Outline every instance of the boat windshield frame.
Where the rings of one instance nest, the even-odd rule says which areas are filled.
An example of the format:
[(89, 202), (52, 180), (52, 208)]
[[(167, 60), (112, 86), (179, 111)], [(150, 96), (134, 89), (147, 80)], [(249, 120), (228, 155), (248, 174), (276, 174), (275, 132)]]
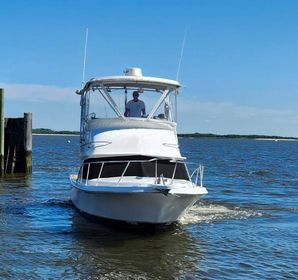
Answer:
[[(136, 163), (144, 164), (147, 163), (154, 163), (154, 176), (148, 174), (146, 175), (143, 174), (142, 177), (152, 177), (155, 179), (155, 183), (160, 182), (161, 178), (166, 178), (170, 179), (169, 186), (173, 183), (175, 179), (186, 180), (192, 182), (192, 175), (190, 175), (188, 168), (185, 161), (176, 159), (170, 159), (152, 158), (145, 160), (134, 160), (130, 159), (114, 160), (95, 159), (94, 161), (84, 161), (79, 170), (77, 180), (82, 184), (84, 179), (84, 184), (87, 185), (89, 180), (93, 179), (97, 179), (96, 185), (98, 185), (100, 179), (105, 178), (119, 178), (117, 184), (119, 184), (126, 175), (127, 170), (131, 163)], [(120, 174), (111, 175), (102, 177), (103, 169), (106, 164), (123, 164), (123, 169)], [(161, 164), (168, 164), (168, 168), (173, 168), (171, 175), (167, 177), (164, 173), (158, 170)], [(90, 178), (91, 168), (95, 165), (99, 165), (96, 172), (99, 173), (94, 177)], [(178, 171), (178, 165), (185, 169), (179, 171), (179, 173), (184, 172), (183, 178), (179, 178)], [(138, 177), (138, 175), (132, 175)], [(165, 161), (164, 163), (161, 162)], [(169, 165), (172, 164), (172, 166)], [(178, 176), (178, 178), (175, 177)]]
[[(126, 95), (128, 90), (130, 91), (149, 92), (161, 94), (159, 98), (145, 119), (150, 120), (158, 110), (163, 103), (164, 103), (167, 109), (165, 120), (173, 122), (172, 113), (174, 110), (174, 115), (177, 116), (177, 96), (181, 85), (177, 81), (151, 77), (138, 77), (116, 76), (93, 79), (86, 83), (83, 89), (76, 92), (81, 95), (82, 116), (85, 120), (89, 115), (89, 106), (90, 100), (89, 93), (91, 92), (98, 91), (114, 112), (117, 117), (124, 119), (129, 118), (124, 116), (119, 107), (111, 96), (110, 92), (120, 91), (125, 91)], [(172, 92), (175, 96), (174, 107), (173, 109), (170, 105), (169, 97)]]

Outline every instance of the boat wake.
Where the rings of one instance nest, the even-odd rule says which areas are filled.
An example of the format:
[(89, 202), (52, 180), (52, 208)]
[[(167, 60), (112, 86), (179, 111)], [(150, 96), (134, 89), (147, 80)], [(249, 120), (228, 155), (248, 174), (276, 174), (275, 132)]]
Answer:
[(210, 223), (219, 221), (224, 220), (239, 220), (246, 219), (254, 217), (259, 217), (263, 216), (263, 214), (254, 210), (248, 209), (240, 209), (240, 207), (235, 207), (233, 208), (218, 204), (212, 204), (204, 202), (199, 202), (192, 207), (191, 207), (185, 215), (180, 219), (179, 223), (183, 225), (189, 224), (204, 223)]

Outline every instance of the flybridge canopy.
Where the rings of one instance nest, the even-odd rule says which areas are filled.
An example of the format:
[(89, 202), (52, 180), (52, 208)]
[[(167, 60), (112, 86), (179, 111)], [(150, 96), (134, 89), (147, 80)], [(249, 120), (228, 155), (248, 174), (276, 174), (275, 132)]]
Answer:
[[(97, 92), (104, 102), (101, 104), (108, 104), (113, 112), (113, 117), (116, 116), (124, 120), (125, 120), (131, 116), (127, 116), (127, 94), (136, 90), (140, 93), (142, 93), (142, 98), (147, 96), (147, 102), (146, 107), (151, 108), (147, 116), (145, 112), (145, 104), (144, 109), (137, 118), (142, 118), (142, 122), (145, 120), (157, 120), (161, 122), (167, 121), (172, 122), (176, 120), (177, 110), (177, 98), (178, 90), (181, 86), (177, 81), (168, 79), (142, 76), (142, 70), (139, 68), (127, 68), (124, 72), (125, 76), (111, 76), (96, 78), (92, 79), (86, 83), (84, 87), (76, 92), (77, 94), (81, 95), (81, 131), (84, 130), (84, 124), (90, 119), (98, 118), (98, 115), (105, 113), (105, 118), (108, 118), (105, 107), (100, 109), (94, 105), (98, 104), (99, 99), (93, 99), (90, 103), (90, 98), (97, 97)], [(151, 92), (158, 92), (160, 95), (156, 101), (151, 96)], [(121, 91), (124, 95), (124, 99), (122, 99), (121, 93)], [(148, 99), (148, 91), (150, 95)], [(146, 98), (144, 100), (146, 103)]]
[(103, 86), (107, 88), (140, 88), (146, 90), (150, 90), (163, 91), (167, 89), (174, 90), (180, 88), (181, 86), (177, 81), (173, 80), (152, 77), (136, 76), (107, 76), (109, 77), (94, 78), (87, 82), (82, 90), (78, 92), (80, 94), (98, 87), (102, 87)]

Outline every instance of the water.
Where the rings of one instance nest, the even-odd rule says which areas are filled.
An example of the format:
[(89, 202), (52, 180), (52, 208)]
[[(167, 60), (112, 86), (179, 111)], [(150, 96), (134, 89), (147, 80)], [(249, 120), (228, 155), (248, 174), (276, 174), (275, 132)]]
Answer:
[(298, 279), (298, 142), (180, 139), (181, 148), (184, 155), (188, 157), (192, 168), (202, 162), (205, 166), (205, 184), (210, 192), (186, 214), (180, 223), (160, 231), (141, 231), (101, 224), (90, 221), (77, 212), (69, 200), (70, 190), (68, 175), (79, 165), (78, 152), (78, 137), (62, 136), (33, 136), (33, 173), (30, 178), (13, 177), (0, 180), (0, 279)]

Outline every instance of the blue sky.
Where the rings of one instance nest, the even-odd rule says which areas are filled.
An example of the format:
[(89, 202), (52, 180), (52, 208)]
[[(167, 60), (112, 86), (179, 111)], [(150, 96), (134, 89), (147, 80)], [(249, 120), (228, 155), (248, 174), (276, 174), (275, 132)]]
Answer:
[(179, 97), (179, 109), (178, 132), (185, 132), (255, 134), (298, 136), (298, 16), (298, 1), (292, 0), (192, 0), (184, 1), (172, 0), (94, 1), (89, 0), (65, 1), (61, 0), (19, 1), (0, 1), (1, 16), (0, 21), (0, 86), (5, 89), (5, 115), (9, 117), (19, 117), (25, 112), (33, 112), (33, 127), (75, 130), (79, 130), (79, 97), (74, 94), (74, 90), (80, 87), (82, 78), (85, 29), (89, 27), (86, 79), (94, 77), (110, 75), (121, 75), (126, 67), (133, 66), (142, 68), (144, 75), (175, 79), (180, 55), (184, 32), (187, 26), (187, 34), (179, 78), (179, 82), (184, 86)]

